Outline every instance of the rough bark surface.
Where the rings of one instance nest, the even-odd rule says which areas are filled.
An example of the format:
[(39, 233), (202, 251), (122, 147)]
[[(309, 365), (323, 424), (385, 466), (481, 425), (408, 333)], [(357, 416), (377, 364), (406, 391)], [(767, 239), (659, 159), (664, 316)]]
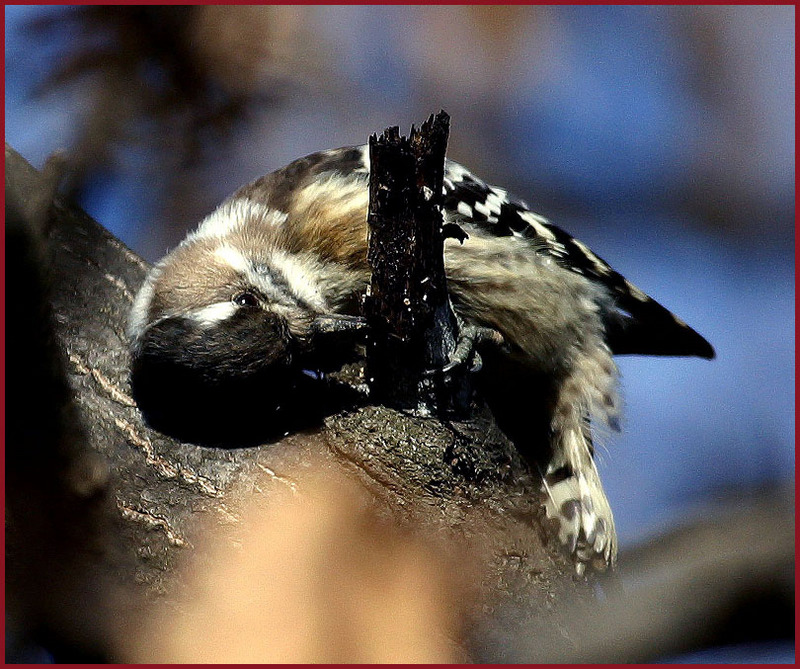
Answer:
[[(409, 137), (400, 136), (398, 127), (389, 128), (380, 136), (370, 136), (369, 229), (369, 260), (372, 271), (370, 289), (365, 301), (365, 311), (371, 330), (366, 365), (372, 396), (382, 403), (419, 410), (424, 413), (443, 413), (456, 404), (457, 390), (468, 383), (463, 373), (446, 385), (443, 374), (426, 375), (426, 370), (442, 369), (454, 352), (458, 329), (448, 298), (444, 261), (443, 217), (441, 211), (445, 156), (449, 127), (449, 115), (442, 112), (423, 123), (420, 129), (412, 128)], [(462, 393), (461, 414), (466, 412), (466, 393)]]
[[(39, 252), (15, 258), (15, 271), (25, 268), (42, 278), (41, 295), (20, 294), (15, 273), (8, 269), (9, 292), (44, 308), (39, 326), (53, 346), (41, 359), (60, 400), (37, 394), (23, 366), (9, 365), (8, 388), (26, 388), (30, 402), (9, 403), (7, 457), (8, 603), (12, 618), (22, 631), (41, 630), (46, 636), (99, 653), (108, 653), (109, 621), (140, 615), (146, 601), (168, 595), (181, 582), (181, 563), (209, 527), (237, 524), (239, 511), (250, 493), (270, 494), (263, 481), (282, 489), (297, 485), (283, 473), (300, 470), (311, 460), (359, 480), (372, 494), (376, 506), (413, 531), (443, 533), (482, 547), (481, 599), (472, 619), (476, 629), (486, 628), (496, 607), (514, 601), (556, 634), (568, 634), (568, 601), (588, 593), (587, 582), (573, 580), (571, 565), (547, 545), (542, 528), (536, 486), (516, 452), (499, 431), (487, 433), (470, 421), (448, 422), (412, 416), (378, 405), (329, 416), (318, 429), (290, 435), (273, 443), (242, 449), (209, 448), (176, 441), (148, 428), (131, 397), (128, 382), (129, 357), (124, 331), (128, 311), (148, 265), (83, 212), (55, 197), (42, 227), (32, 222), (30, 200), (49, 197), (47, 180), (6, 146), (6, 203), (19, 238)], [(38, 416), (55, 416), (52, 431), (30, 431)]]

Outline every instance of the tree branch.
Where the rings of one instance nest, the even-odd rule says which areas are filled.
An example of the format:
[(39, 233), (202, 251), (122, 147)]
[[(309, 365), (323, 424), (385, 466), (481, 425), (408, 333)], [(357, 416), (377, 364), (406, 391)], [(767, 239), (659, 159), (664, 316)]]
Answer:
[(376, 401), (429, 413), (437, 409), (466, 408), (466, 374), (459, 375), (457, 382), (445, 388), (443, 376), (429, 373), (444, 367), (454, 352), (459, 327), (449, 303), (443, 259), (444, 245), (442, 207), (445, 154), (449, 129), (449, 116), (443, 111), (424, 122), (419, 130), (413, 127), (408, 138), (400, 136), (398, 127), (387, 128), (380, 137), (372, 135), (369, 142), (370, 153), (369, 260), (372, 270), (370, 290), (364, 304), (372, 335), (367, 356), (367, 372)]
[[(24, 260), (31, 272), (50, 266), (49, 289), (36, 296), (34, 280), (21, 289), (24, 273), (9, 269), (12, 314), (31, 315), (31, 302), (47, 306), (52, 316), (39, 324), (53, 345), (54, 355), (46, 354), (42, 340), (29, 337), (23, 321), (9, 321), (10, 338), (30, 344), (9, 368), (8, 388), (25, 389), (33, 379), (25, 363), (40, 360), (62, 394), (17, 394), (21, 402), (8, 408), (7, 569), (9, 615), (16, 630), (56, 647), (89, 653), (89, 657), (114, 657), (116, 627), (147, 617), (151, 601), (172, 598), (190, 554), (199, 569), (211, 560), (194, 549), (210, 534), (240, 522), (242, 508), (255, 496), (269, 499), (290, 485), (301, 491), (304, 472), (312, 461), (324, 470), (343, 474), (367, 490), (375, 508), (414, 534), (447, 537), (473, 555), (480, 555), (482, 576), (470, 618), (473, 622), (506, 600), (538, 602), (542, 617), (559, 630), (568, 627), (558, 602), (588, 591), (585, 583), (572, 582), (570, 562), (550, 550), (541, 534), (537, 485), (512, 446), (498, 430), (470, 420), (447, 422), (416, 417), (378, 405), (330, 415), (314, 428), (247, 449), (206, 448), (173, 440), (147, 426), (131, 398), (128, 378), (130, 361), (124, 329), (132, 300), (146, 273), (147, 265), (82, 211), (55, 197), (46, 229), (39, 233), (24, 212), (6, 219), (37, 239), (46, 257)], [(47, 192), (39, 174), (7, 146), (6, 157), (6, 203), (29, 202)], [(73, 414), (45, 435), (30, 429), (44, 426), (43, 416), (65, 416), (64, 402)], [(76, 658), (63, 650), (59, 659)]]

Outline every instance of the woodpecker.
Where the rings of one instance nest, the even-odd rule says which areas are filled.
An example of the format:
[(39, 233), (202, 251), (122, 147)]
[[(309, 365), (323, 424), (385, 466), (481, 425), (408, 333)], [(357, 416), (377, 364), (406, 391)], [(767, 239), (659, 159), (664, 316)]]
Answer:
[[(361, 299), (371, 278), (367, 260), (368, 146), (327, 150), (300, 159), (237, 190), (150, 271), (135, 300), (128, 325), (132, 357), (132, 382), (138, 403), (164, 418), (181, 405), (189, 416), (203, 416), (222, 406), (227, 425), (276, 419), (288, 395), (304, 392), (314, 369), (335, 368), (353, 346), (345, 337), (329, 337), (359, 320)], [(443, 213), (445, 223), (460, 226), (466, 239), (445, 241), (445, 268), (452, 305), (463, 322), (498, 332), (504, 345), (482, 353), (486, 393), (501, 422), (542, 482), (542, 507), (554, 533), (581, 573), (588, 566), (601, 571), (614, 564), (618, 547), (613, 516), (595, 464), (591, 426), (604, 423), (616, 430), (620, 413), (617, 369), (612, 354), (633, 354), (714, 357), (714, 350), (702, 336), (610, 267), (594, 252), (502, 189), (487, 184), (459, 164), (448, 160), (445, 167)]]

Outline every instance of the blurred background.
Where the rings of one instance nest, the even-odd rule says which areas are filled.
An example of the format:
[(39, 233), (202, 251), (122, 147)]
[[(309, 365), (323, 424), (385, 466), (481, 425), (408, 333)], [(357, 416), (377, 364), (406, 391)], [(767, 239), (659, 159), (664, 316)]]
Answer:
[[(38, 168), (55, 149), (67, 149), (75, 167), (66, 188), (89, 213), (150, 262), (158, 259), (238, 186), (313, 151), (365, 142), (370, 134), (398, 124), (403, 132), (442, 108), (452, 116), (448, 155), (491, 183), (502, 185), (572, 234), (704, 335), (716, 348), (717, 360), (619, 358), (627, 411), (621, 435), (610, 435), (599, 454), (601, 472), (615, 515), (623, 550), (702, 513), (706, 503), (794, 480), (795, 401), (794, 290), (794, 61), (795, 9), (791, 6), (534, 7), (236, 6), (105, 7), (6, 6), (6, 141)], [(794, 660), (794, 645), (728, 649), (702, 661)]]

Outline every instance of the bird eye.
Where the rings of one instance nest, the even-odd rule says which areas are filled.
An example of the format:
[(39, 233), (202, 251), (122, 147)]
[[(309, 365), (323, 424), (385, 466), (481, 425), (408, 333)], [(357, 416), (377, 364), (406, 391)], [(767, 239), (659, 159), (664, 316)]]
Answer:
[(248, 291), (244, 291), (234, 296), (233, 301), (236, 304), (243, 307), (259, 307), (259, 301), (254, 292)]

